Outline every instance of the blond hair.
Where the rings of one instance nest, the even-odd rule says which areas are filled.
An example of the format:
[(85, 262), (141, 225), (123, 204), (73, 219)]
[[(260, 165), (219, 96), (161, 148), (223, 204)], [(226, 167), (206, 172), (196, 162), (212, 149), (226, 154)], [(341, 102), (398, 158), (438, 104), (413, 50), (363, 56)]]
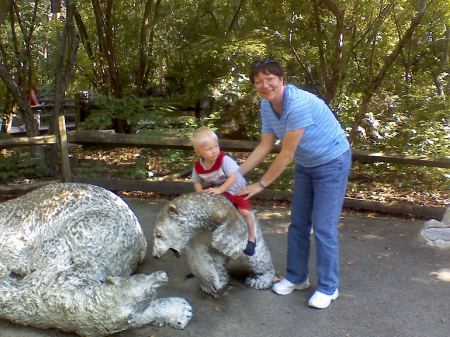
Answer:
[(191, 137), (191, 142), (194, 148), (196, 148), (202, 145), (205, 141), (210, 140), (218, 140), (218, 137), (213, 130), (205, 126), (201, 126), (203, 127), (200, 127), (194, 131)]

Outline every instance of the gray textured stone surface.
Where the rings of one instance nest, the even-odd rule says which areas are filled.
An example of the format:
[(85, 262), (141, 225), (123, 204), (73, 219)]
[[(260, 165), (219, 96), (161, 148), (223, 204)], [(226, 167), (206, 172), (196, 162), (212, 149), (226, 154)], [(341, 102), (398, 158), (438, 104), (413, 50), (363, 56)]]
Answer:
[(169, 324), (182, 329), (191, 319), (191, 307), (183, 298), (169, 298), (155, 299), (157, 289), (169, 282), (165, 272), (159, 271), (149, 275), (139, 274), (130, 276), (145, 256), (147, 244), (138, 219), (125, 202), (114, 194), (102, 188), (90, 185), (61, 183), (49, 185), (35, 190), (27, 195), (0, 204), (0, 317), (22, 324), (45, 328), (55, 328), (85, 336), (104, 336), (130, 328), (152, 323), (159, 325)]
[(450, 206), (446, 210), (442, 221), (440, 221), (433, 219), (430, 220), (425, 223), (424, 227), (420, 233), (422, 239), (429, 245), (434, 247), (446, 249), (450, 249)]
[(252, 274), (246, 280), (246, 284), (257, 289), (267, 289), (272, 285), (274, 274), (274, 268), (270, 252), (265, 242), (258, 219), (254, 218), (257, 245), (253, 256), (246, 256), (243, 252), (247, 242), (247, 225), (231, 202), (222, 195), (210, 195), (206, 193), (188, 193), (180, 196), (172, 200), (164, 206), (158, 214), (153, 237), (153, 256), (160, 257), (170, 250), (174, 251), (178, 254), (186, 252), (187, 261), (193, 274), (198, 278), (201, 289), (211, 295), (216, 296), (226, 287), (229, 282), (227, 267), (231, 259), (243, 259), (245, 264), (249, 266)]

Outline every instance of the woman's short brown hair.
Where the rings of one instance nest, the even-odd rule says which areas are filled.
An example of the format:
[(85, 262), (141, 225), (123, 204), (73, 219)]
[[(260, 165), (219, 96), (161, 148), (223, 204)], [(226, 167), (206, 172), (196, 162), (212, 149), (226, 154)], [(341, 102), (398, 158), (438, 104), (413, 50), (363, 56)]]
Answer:
[(252, 84), (254, 84), (254, 79), (259, 73), (270, 74), (280, 77), (284, 79), (284, 71), (280, 64), (274, 59), (273, 58), (269, 56), (259, 61), (252, 63), (249, 77)]

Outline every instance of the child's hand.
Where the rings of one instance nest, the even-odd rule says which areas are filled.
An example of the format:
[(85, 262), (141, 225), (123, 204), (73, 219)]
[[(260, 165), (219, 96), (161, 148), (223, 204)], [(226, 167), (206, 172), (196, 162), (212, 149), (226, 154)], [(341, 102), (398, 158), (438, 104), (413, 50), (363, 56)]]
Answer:
[(218, 187), (212, 187), (205, 190), (205, 191), (210, 194), (214, 195), (218, 195), (223, 193), (221, 189)]

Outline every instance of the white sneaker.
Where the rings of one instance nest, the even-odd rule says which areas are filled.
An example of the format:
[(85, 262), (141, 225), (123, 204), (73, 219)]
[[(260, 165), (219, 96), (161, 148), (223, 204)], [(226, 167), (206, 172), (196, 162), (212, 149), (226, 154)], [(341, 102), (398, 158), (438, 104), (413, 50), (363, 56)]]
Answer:
[(318, 291), (315, 291), (313, 295), (311, 297), (308, 302), (308, 306), (320, 309), (323, 309), (328, 307), (332, 301), (336, 300), (339, 296), (339, 292), (337, 288), (334, 293), (330, 295), (328, 295)]
[(307, 289), (310, 285), (309, 279), (307, 278), (304, 282), (297, 284), (295, 284), (291, 282), (285, 278), (282, 279), (282, 280), (276, 283), (272, 286), (272, 290), (276, 293), (280, 295), (287, 295), (291, 293), (295, 290), (300, 290)]

